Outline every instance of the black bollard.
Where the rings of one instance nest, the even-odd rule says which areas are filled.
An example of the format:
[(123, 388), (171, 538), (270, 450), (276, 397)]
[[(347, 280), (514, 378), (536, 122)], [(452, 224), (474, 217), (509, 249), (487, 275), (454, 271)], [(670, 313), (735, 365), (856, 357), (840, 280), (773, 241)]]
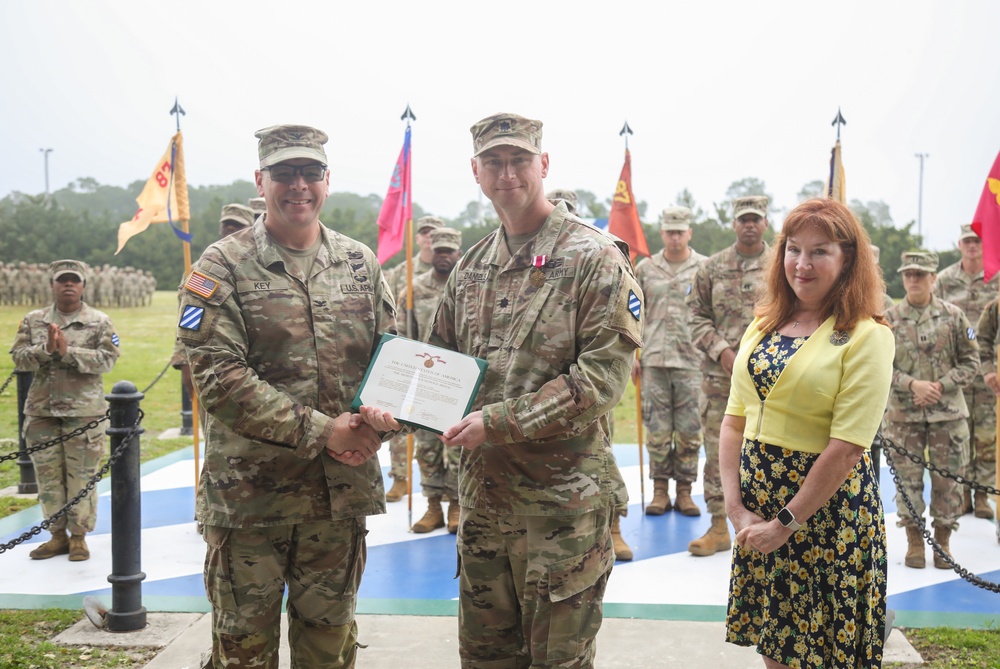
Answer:
[(182, 406), (181, 410), (182, 424), (179, 435), (183, 436), (189, 436), (193, 435), (192, 411), (192, 401), (188, 386), (184, 382), (183, 375), (181, 380), (182, 392)]
[(17, 383), (18, 431), (18, 441), (19, 455), (17, 461), (20, 471), (20, 480), (18, 487), (18, 494), (38, 494), (37, 481), (30, 456), (26, 452), (26, 443), (23, 435), (24, 413), (24, 406), (33, 378), (33, 372), (27, 371), (16, 371)]
[[(112, 606), (106, 615), (107, 628), (111, 631), (132, 631), (146, 627), (146, 609), (142, 606), (141, 585), (146, 576), (141, 570), (141, 506), (140, 483), (140, 435), (144, 430), (140, 427), (130, 439), (129, 444), (111, 468), (112, 573), (107, 579), (112, 585)], [(143, 396), (132, 382), (120, 380), (106, 397), (110, 404), (110, 426), (106, 431), (111, 437), (111, 452), (114, 453), (135, 424), (138, 417), (139, 403)]]

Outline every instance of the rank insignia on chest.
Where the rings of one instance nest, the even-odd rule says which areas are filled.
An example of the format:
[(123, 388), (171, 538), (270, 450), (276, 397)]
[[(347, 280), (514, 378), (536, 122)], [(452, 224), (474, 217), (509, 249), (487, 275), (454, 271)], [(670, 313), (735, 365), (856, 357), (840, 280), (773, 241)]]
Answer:
[(218, 287), (218, 282), (204, 274), (197, 271), (193, 271), (185, 283), (184, 288), (189, 291), (206, 299), (210, 298), (214, 293)]
[(178, 326), (182, 328), (196, 331), (199, 329), (205, 310), (203, 307), (199, 307), (191, 305), (184, 307)]
[(630, 311), (636, 320), (639, 320), (641, 315), (641, 301), (634, 291), (630, 290), (629, 294), (628, 307)]
[(120, 341), (119, 336), (115, 333), (113, 333), (111, 337), (111, 340), (114, 346), (119, 346)]

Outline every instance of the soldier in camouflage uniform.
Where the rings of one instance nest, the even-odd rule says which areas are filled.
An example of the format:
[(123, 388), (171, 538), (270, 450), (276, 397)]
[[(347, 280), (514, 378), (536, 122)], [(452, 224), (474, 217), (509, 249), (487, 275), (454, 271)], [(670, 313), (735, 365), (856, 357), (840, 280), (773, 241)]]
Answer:
[[(436, 434), (422, 429), (415, 433), (415, 457), (420, 467), (422, 491), (428, 499), (428, 509), (424, 516), (412, 526), (413, 533), (426, 533), (445, 526), (445, 516), (441, 505), (443, 498), (448, 500), (447, 525), (449, 533), (457, 533), (459, 517), (457, 479), (461, 447), (445, 447)], [(409, 319), (409, 331), (414, 339), (426, 341), (430, 334), (434, 316), (443, 296), (446, 282), (461, 254), (461, 231), (449, 228), (435, 228), (430, 232), (433, 269), (413, 278), (413, 310), (408, 313), (404, 305), (398, 309), (397, 327), (402, 330)], [(406, 305), (405, 291), (397, 300), (397, 304)]]
[(248, 199), (248, 205), (253, 214), (253, 218), (255, 219), (266, 212), (266, 204), (263, 198), (257, 197)]
[[(884, 420), (886, 436), (901, 447), (921, 456), (927, 451), (929, 462), (958, 474), (966, 470), (969, 450), (968, 412), (962, 389), (971, 384), (979, 369), (979, 351), (973, 328), (960, 308), (936, 297), (932, 293), (938, 262), (937, 253), (903, 252), (900, 266), (906, 297), (885, 313), (896, 339), (892, 387)], [(962, 496), (960, 486), (953, 480), (931, 472), (931, 514), (937, 542), (950, 554), (950, 536), (962, 514)], [(903, 457), (894, 457), (893, 461), (905, 492), (920, 516), (924, 513), (924, 468)], [(925, 568), (925, 555), (923, 538), (897, 490), (898, 525), (906, 529), (908, 548), (904, 562), (907, 567)], [(934, 566), (946, 570), (949, 565), (934, 552)]]
[(663, 253), (643, 260), (636, 266), (636, 277), (646, 299), (647, 309), (641, 357), (633, 369), (633, 381), (641, 377), (643, 421), (647, 431), (646, 443), (650, 462), (650, 477), (654, 483), (654, 497), (644, 510), (647, 515), (661, 515), (673, 508), (669, 491), (670, 479), (677, 481), (676, 509), (686, 516), (698, 516), (701, 512), (691, 497), (692, 484), (697, 478), (698, 453), (701, 445), (699, 401), (702, 378), (700, 367), (703, 354), (692, 346), (688, 324), (689, 314), (685, 299), (690, 292), (695, 273), (706, 257), (689, 248), (691, 211), (685, 207), (668, 207), (661, 214), (660, 234), (664, 244)]
[(548, 201), (555, 206), (561, 202), (565, 203), (566, 207), (570, 214), (577, 215), (578, 197), (576, 191), (568, 189), (557, 188), (550, 191), (545, 196)]
[(178, 333), (185, 346), (196, 388), (208, 414), (205, 458), (195, 510), (206, 544), (205, 582), (213, 613), (213, 667), (277, 667), (282, 596), (286, 589), (292, 667), (354, 667), (357, 645), (356, 598), (366, 558), (366, 516), (385, 512), (382, 476), (375, 455), (382, 438), (349, 408), (381, 334), (394, 332), (394, 307), (374, 254), (368, 248), (323, 226), (318, 219), (329, 187), (324, 133), (308, 126), (286, 125), (258, 130), (260, 168), (255, 174), (258, 193), (266, 199), (268, 212), (247, 231), (216, 242), (205, 251), (185, 281)]
[[(961, 308), (972, 325), (977, 325), (987, 303), (996, 297), (1000, 288), (1000, 275), (994, 275), (989, 282), (984, 283), (982, 242), (969, 225), (962, 225), (958, 246), (962, 255), (962, 260), (940, 271), (933, 288), (936, 296)], [(977, 375), (972, 383), (963, 390), (969, 413), (970, 461), (968, 470), (965, 474), (968, 478), (981, 484), (989, 484), (995, 480), (996, 444), (996, 396), (987, 386), (981, 375)], [(970, 489), (964, 488), (963, 512), (967, 513), (974, 510), (976, 518), (993, 519), (994, 515), (985, 493), (976, 491), (973, 502)]]
[[(407, 437), (401, 434), (390, 440), (390, 470), (389, 475), (393, 480), (393, 484), (386, 494), (386, 502), (397, 502), (407, 494)], [(415, 240), (419, 250), (412, 258), (412, 274), (414, 278), (433, 269), (432, 263), (433, 253), (430, 243), (432, 230), (445, 226), (444, 220), (435, 216), (424, 216), (417, 221), (415, 226), (416, 230)], [(406, 263), (403, 262), (387, 271), (385, 277), (391, 293), (395, 297), (401, 297), (399, 304), (406, 305), (407, 276)], [(401, 335), (408, 336), (404, 319), (396, 324)]]
[(458, 537), (460, 575), (459, 632), (461, 666), (466, 669), (498, 667), (592, 667), (605, 587), (614, 561), (611, 528), (615, 508), (627, 502), (627, 492), (612, 452), (607, 414), (622, 398), (642, 331), (642, 294), (634, 278), (626, 246), (547, 201), (541, 183), (548, 170), (548, 155), (541, 152), (541, 122), (510, 114), (496, 114), (473, 125), (473, 174), (500, 217), (502, 226), (466, 253), (449, 279), (430, 342), (485, 359), (489, 365), (472, 413), (442, 435), (446, 444), (463, 446), (459, 483), (461, 515)]
[[(81, 301), (86, 275), (84, 264), (74, 259), (52, 262), (50, 273), (54, 305), (28, 313), (19, 327), (11, 352), (16, 369), (35, 372), (24, 408), (24, 437), (29, 447), (48, 442), (82, 427), (106, 414), (102, 375), (112, 369), (119, 355), (118, 338), (110, 318)], [(100, 467), (105, 450), (105, 428), (98, 426), (81, 435), (31, 454), (39, 489), (39, 499), (44, 516), (50, 517), (83, 490)], [(84, 536), (96, 527), (97, 491), (93, 489), (48, 528), (53, 537), (30, 552), (31, 559), (45, 559), (68, 553), (70, 561), (86, 561), (90, 555)]]
[[(997, 364), (1000, 341), (1000, 308), (998, 308), (998, 302), (995, 298), (985, 308), (976, 326), (977, 336), (980, 352), (981, 375), (985, 384), (995, 396), (1000, 396), (1000, 381)], [(992, 486), (996, 485), (997, 480), (996, 469), (996, 443), (994, 434), (993, 448), (983, 450), (982, 455), (993, 458), (992, 464), (994, 468), (992, 475), (984, 479), (978, 479), (977, 483)], [(987, 505), (990, 515), (985, 517), (994, 517), (993, 510), (987, 498)]]
[(767, 216), (768, 198), (764, 196), (746, 196), (733, 200), (734, 224), (737, 240), (733, 245), (711, 256), (697, 271), (687, 302), (690, 312), (689, 325), (692, 343), (702, 354), (703, 389), (701, 420), (706, 456), (703, 474), (705, 502), (712, 519), (711, 527), (705, 535), (689, 543), (689, 551), (695, 556), (706, 556), (731, 548), (731, 543), (720, 476), (718, 454), (721, 423), (729, 397), (732, 367), (743, 333), (752, 320), (758, 284), (763, 278), (768, 252), (763, 236), (768, 224)]

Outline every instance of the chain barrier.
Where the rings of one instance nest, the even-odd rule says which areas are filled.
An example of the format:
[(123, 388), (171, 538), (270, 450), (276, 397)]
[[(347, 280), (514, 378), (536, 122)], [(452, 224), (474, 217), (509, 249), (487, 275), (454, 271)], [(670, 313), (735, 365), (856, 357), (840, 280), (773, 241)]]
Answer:
[(50, 441), (27, 448), (23, 451), (18, 451), (0, 456), (0, 463), (15, 459), (22, 453), (26, 455), (37, 452), (66, 441), (77, 436), (82, 435), (90, 430), (95, 428), (110, 418), (110, 410), (103, 417), (91, 421), (85, 425)]
[(10, 374), (0, 387), (0, 395), (2, 395), (15, 377), (16, 371)]
[(124, 452), (140, 428), (144, 413), (140, 407), (135, 423), (111, 455), (109, 459), (88, 482), (84, 488), (72, 499), (52, 516), (26, 531), (16, 538), (5, 544), (0, 544), (0, 554), (10, 550), (46, 530), (58, 519), (66, 514), (71, 507), (77, 504), (96, 487), (97, 483), (106, 475), (112, 466)]
[(899, 446), (890, 440), (880, 435), (882, 443), (906, 458), (928, 470), (955, 481), (961, 485), (966, 486), (974, 490), (991, 495), (1000, 495), (1000, 489), (995, 488), (987, 485), (981, 484), (966, 478), (960, 474), (953, 474), (948, 470), (938, 466), (931, 462), (925, 460), (921, 457)]
[(144, 395), (149, 392), (149, 390), (155, 386), (157, 382), (161, 379), (171, 366), (171, 361), (168, 361), (166, 365), (151, 383), (144, 389), (140, 392)]
[[(960, 565), (940, 545), (933, 537), (927, 527), (922, 515), (917, 514), (915, 507), (907, 494), (893, 463), (891, 454), (885, 450), (886, 462), (890, 469), (896, 489), (909, 512), (911, 517), (928, 545), (930, 545), (934, 552), (944, 560), (954, 572), (966, 581), (978, 587), (994, 593), (1000, 593), (1000, 584), (985, 580)], [(916, 463), (923, 462), (920, 458), (915, 459), (910, 453), (884, 436), (878, 435), (875, 439), (881, 439), (883, 445), (896, 452), (904, 455)], [(940, 474), (942, 469), (935, 468)], [(927, 463), (928, 468), (933, 465)]]

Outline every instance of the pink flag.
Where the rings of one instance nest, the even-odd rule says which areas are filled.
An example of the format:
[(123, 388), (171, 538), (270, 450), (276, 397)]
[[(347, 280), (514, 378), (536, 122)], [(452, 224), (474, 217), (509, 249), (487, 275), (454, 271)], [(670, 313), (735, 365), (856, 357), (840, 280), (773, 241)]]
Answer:
[(983, 244), (984, 274), (984, 280), (989, 281), (1000, 269), (1000, 153), (988, 175), (971, 225), (974, 231), (981, 237)]
[(392, 175), (389, 187), (378, 217), (377, 223), (379, 228), (377, 250), (377, 258), (380, 264), (384, 264), (387, 260), (400, 251), (403, 245), (407, 221), (412, 220), (411, 173), (411, 129), (408, 124), (406, 129), (404, 143)]

